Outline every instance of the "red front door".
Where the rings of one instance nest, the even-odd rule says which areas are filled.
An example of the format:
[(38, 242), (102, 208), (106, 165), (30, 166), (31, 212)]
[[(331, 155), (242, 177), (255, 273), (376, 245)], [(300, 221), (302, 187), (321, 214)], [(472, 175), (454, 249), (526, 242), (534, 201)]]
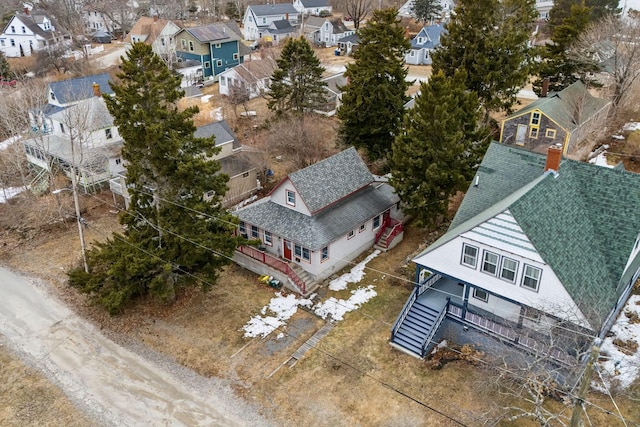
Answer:
[(290, 260), (292, 259), (291, 244), (291, 242), (290, 242), (285, 239), (283, 239), (283, 255), (285, 259)]

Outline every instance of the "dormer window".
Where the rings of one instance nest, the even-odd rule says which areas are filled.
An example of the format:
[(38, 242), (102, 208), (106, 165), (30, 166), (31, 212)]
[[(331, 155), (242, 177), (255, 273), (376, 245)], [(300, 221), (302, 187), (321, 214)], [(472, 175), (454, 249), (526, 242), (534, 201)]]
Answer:
[(296, 202), (295, 197), (295, 192), (294, 192), (290, 190), (286, 190), (286, 202), (288, 205), (295, 206)]

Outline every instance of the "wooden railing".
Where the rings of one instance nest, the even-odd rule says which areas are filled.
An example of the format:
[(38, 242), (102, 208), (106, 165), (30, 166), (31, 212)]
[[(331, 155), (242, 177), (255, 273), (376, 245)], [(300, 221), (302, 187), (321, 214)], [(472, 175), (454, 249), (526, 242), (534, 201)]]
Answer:
[(419, 284), (418, 288), (417, 286), (418, 292), (417, 296), (421, 295), (427, 290), (434, 285), (437, 281), (441, 279), (442, 276), (439, 274), (431, 274), (424, 282)]
[(418, 297), (418, 288), (414, 288), (414, 289), (410, 297), (404, 306), (400, 316), (398, 318), (392, 329), (391, 340), (393, 341), (398, 330), (401, 326), (409, 312), (413, 304)]
[(306, 295), (306, 284), (290, 266), (289, 264), (281, 260), (255, 248), (247, 246), (238, 246), (237, 249), (239, 252), (263, 263), (287, 275), (287, 276), (291, 281), (299, 290), (301, 294)]
[(384, 217), (384, 214), (382, 224), (381, 223), (379, 229), (376, 233), (375, 238), (375, 243), (377, 244), (380, 238), (385, 231), (388, 226), (390, 222), (390, 217)]
[[(387, 243), (387, 247), (388, 247), (395, 237), (403, 231), (403, 226), (402, 222), (394, 220), (391, 220), (391, 225), (392, 223), (393, 227), (386, 241)], [(396, 221), (396, 224), (393, 224), (394, 221)]]
[(421, 352), (421, 357), (425, 357), (426, 350), (434, 337), (438, 329), (442, 323), (447, 313), (447, 309), (448, 303), (449, 298), (447, 298), (447, 305), (444, 306), (436, 318), (429, 334), (422, 345)]

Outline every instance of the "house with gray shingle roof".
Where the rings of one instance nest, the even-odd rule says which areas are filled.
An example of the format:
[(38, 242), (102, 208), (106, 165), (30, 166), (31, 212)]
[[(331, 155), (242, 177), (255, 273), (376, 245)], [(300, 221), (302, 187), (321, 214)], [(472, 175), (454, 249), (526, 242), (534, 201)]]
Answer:
[(292, 26), (297, 26), (300, 20), (299, 18), (300, 14), (291, 4), (281, 3), (280, 4), (248, 5), (243, 19), (244, 35), (245, 40), (260, 40), (265, 34), (265, 30), (275, 21), (288, 20)]
[(432, 61), (431, 56), (431, 52), (437, 48), (440, 44), (440, 37), (446, 31), (443, 25), (437, 24), (433, 25), (424, 26), (416, 36), (411, 41), (411, 48), (405, 55), (405, 63), (413, 65), (431, 65)]
[(332, 11), (332, 7), (329, 0), (294, 0), (293, 3), (294, 8), (300, 13), (304, 15), (320, 16), (321, 15), (326, 16), (331, 15)]
[(219, 76), (219, 94), (227, 96), (246, 96), (249, 100), (262, 95), (269, 91), (270, 79), (276, 67), (276, 63), (274, 59), (268, 57), (260, 60), (251, 60), (223, 72)]
[(58, 26), (54, 20), (50, 16), (43, 12), (39, 11), (33, 11), (25, 6), (24, 12), (15, 14), (6, 25), (0, 35), (0, 50), (7, 57), (13, 57), (30, 56), (34, 53), (41, 50), (58, 46), (70, 46), (71, 42), (71, 38), (69, 33)]
[(244, 56), (249, 53), (249, 49), (241, 42), (241, 32), (234, 21), (220, 22), (196, 27), (184, 28), (175, 35), (176, 54), (181, 62), (198, 61), (201, 65), (200, 76), (206, 79), (215, 78), (222, 72), (244, 62)]
[(264, 30), (263, 34), (263, 38), (265, 41), (270, 42), (274, 45), (276, 45), (290, 37), (294, 37), (298, 32), (298, 27), (292, 25), (289, 20), (282, 20), (274, 21)]
[(388, 184), (377, 180), (370, 172), (353, 147), (331, 157), (288, 175), (264, 198), (235, 212), (240, 221), (239, 232), (249, 239), (260, 240), (262, 244), (259, 250), (241, 246), (233, 258), (241, 265), (259, 274), (271, 275), (279, 279), (289, 288), (305, 295), (311, 292), (318, 282), (336, 273), (365, 251), (377, 244), (383, 249), (390, 248), (402, 240), (402, 215), (398, 208), (399, 198)]
[(355, 30), (347, 28), (340, 18), (321, 18), (312, 16), (304, 20), (304, 27), (303, 31), (307, 38), (317, 44), (321, 44), (325, 46), (336, 46), (339, 40), (350, 35), (355, 34)]
[(610, 102), (604, 99), (598, 98), (590, 94), (588, 89), (581, 81), (577, 81), (561, 91), (556, 93), (552, 92), (545, 96), (540, 98), (504, 119), (502, 123), (500, 142), (505, 144), (522, 146), (533, 151), (544, 152), (549, 145), (560, 143), (563, 147), (563, 154), (571, 154), (591, 135), (596, 135), (596, 130), (603, 127), (609, 111)]
[(109, 84), (109, 75), (104, 73), (95, 75), (49, 83), (49, 104), (30, 112), (31, 131), (24, 142), (27, 161), (45, 171), (62, 170), (69, 178), (75, 170), (77, 182), (87, 190), (93, 190), (125, 170), (121, 155), (123, 141), (102, 96), (103, 92), (110, 95), (114, 93)]
[[(427, 354), (442, 323), (452, 321), (487, 333), (528, 351), (548, 351), (557, 362), (576, 363), (581, 348), (587, 348), (596, 337), (604, 337), (624, 304), (640, 271), (640, 175), (617, 168), (609, 168), (571, 160), (562, 160), (562, 146), (551, 146), (546, 155), (492, 142), (447, 232), (413, 260), (416, 265), (415, 289), (392, 330), (392, 345), (414, 356), (423, 357)], [(557, 329), (567, 333), (561, 341), (551, 336)]]

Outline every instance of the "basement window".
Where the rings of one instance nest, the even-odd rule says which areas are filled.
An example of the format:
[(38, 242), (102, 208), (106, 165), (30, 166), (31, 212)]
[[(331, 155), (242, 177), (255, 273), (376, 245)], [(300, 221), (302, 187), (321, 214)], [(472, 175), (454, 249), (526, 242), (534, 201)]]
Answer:
[(487, 302), (488, 300), (488, 294), (487, 292), (483, 290), (478, 288), (474, 288), (473, 295), (473, 297), (484, 302)]

